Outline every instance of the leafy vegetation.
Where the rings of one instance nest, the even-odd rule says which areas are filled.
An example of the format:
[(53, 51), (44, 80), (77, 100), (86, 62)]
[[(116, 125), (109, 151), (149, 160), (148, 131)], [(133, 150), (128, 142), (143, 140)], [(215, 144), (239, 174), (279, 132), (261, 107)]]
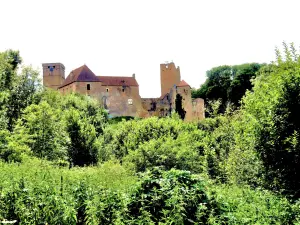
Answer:
[(0, 178), (0, 221), (15, 221), (19, 224), (191, 224), (300, 224), (299, 191), (300, 187), (299, 170), (299, 143), (300, 123), (298, 117), (300, 106), (300, 59), (295, 47), (284, 43), (282, 53), (276, 49), (277, 60), (268, 65), (258, 64), (246, 64), (235, 66), (221, 66), (208, 71), (208, 80), (194, 95), (206, 98), (209, 117), (202, 121), (187, 123), (182, 120), (184, 109), (177, 98), (177, 112), (170, 117), (141, 119), (128, 117), (109, 119), (107, 113), (95, 100), (77, 94), (61, 95), (56, 92), (42, 88), (36, 71), (30, 67), (21, 67), (21, 58), (18, 52), (9, 50), (0, 54)]
[[(252, 89), (253, 85), (251, 81), (255, 78), (258, 72), (266, 64), (252, 63), (248, 63), (246, 64), (237, 65), (231, 66), (225, 65), (213, 68), (207, 71), (206, 74), (207, 78), (204, 84), (202, 84), (200, 88), (192, 91), (192, 97), (197, 98), (204, 98), (205, 102), (212, 101), (220, 99), (221, 103), (220, 112), (224, 112), (228, 103), (232, 104), (233, 107), (236, 108), (240, 106), (240, 102), (246, 91)], [(211, 114), (207, 113), (208, 117)]]

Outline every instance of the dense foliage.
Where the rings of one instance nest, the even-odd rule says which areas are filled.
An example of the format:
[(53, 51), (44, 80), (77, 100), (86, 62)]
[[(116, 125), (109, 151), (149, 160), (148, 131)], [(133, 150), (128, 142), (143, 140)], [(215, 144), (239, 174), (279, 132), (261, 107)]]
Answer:
[(244, 95), (246, 91), (252, 89), (253, 85), (251, 81), (256, 77), (257, 73), (264, 64), (255, 63), (245, 64), (230, 66), (226, 65), (212, 68), (212, 69), (207, 71), (206, 74), (207, 78), (204, 84), (202, 84), (200, 88), (192, 91), (192, 97), (197, 98), (203, 98), (206, 102), (221, 99), (221, 103), (220, 112), (225, 112), (226, 104), (231, 103), (235, 107), (240, 106), (240, 101)]
[[(187, 123), (182, 120), (184, 112), (181, 104), (181, 100), (177, 98), (177, 111), (169, 117), (163, 118), (152, 117), (145, 119), (127, 117), (108, 119), (107, 113), (95, 100), (77, 94), (61, 95), (55, 91), (47, 90), (41, 87), (37, 71), (28, 66), (19, 71), (21, 60), (18, 52), (10, 50), (0, 54), (0, 178), (0, 222), (4, 220), (16, 221), (20, 224), (182, 224), (300, 224), (300, 214), (299, 191), (300, 187), (299, 170), (300, 165), (299, 142), (300, 124), (298, 114), (300, 107), (300, 58), (293, 45), (284, 44), (283, 54), (277, 49), (277, 60), (268, 65), (256, 64), (245, 64), (231, 67), (225, 66), (214, 68), (208, 72), (208, 81), (198, 90), (207, 97), (209, 106), (207, 110), (210, 117), (198, 122)], [(229, 101), (234, 104), (224, 104)]]
[(252, 190), (246, 186), (240, 186), (216, 185), (208, 183), (197, 175), (193, 175), (187, 171), (172, 170), (164, 172), (156, 168), (152, 171), (148, 171), (139, 178), (129, 173), (126, 169), (116, 162), (108, 162), (98, 167), (80, 168), (61, 168), (52, 165), (48, 162), (35, 159), (25, 159), (21, 165), (14, 164), (0, 163), (0, 175), (2, 179), (0, 187), (0, 220), (19, 221), (23, 224), (114, 224), (122, 225), (129, 224), (253, 224), (297, 224), (299, 220), (299, 205), (290, 203), (287, 199), (263, 190)]

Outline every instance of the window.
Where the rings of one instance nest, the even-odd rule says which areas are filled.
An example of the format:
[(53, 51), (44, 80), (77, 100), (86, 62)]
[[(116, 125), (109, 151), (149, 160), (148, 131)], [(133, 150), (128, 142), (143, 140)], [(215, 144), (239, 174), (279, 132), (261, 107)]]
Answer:
[(122, 92), (125, 92), (125, 88), (122, 88)]
[(106, 92), (110, 91), (109, 90), (109, 88), (106, 88)]
[(90, 84), (87, 84), (87, 90), (90, 90)]
[(128, 99), (128, 104), (131, 105), (133, 104), (133, 100), (132, 99)]

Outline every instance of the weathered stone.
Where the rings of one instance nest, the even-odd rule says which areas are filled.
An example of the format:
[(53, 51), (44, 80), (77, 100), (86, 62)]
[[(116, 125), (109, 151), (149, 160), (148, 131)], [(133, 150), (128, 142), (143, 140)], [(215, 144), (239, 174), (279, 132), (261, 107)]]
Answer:
[(204, 99), (191, 99), (191, 88), (180, 76), (180, 69), (173, 63), (160, 64), (161, 74), (161, 97), (157, 98), (141, 98), (139, 94), (139, 87), (134, 75), (131, 77), (115, 77), (97, 76), (85, 65), (73, 70), (65, 80), (65, 67), (60, 63), (47, 63), (43, 64), (43, 82), (44, 86), (60, 91), (63, 94), (74, 92), (87, 95), (98, 100), (101, 105), (108, 110), (111, 117), (122, 116), (144, 117), (155, 116), (162, 117), (169, 116), (175, 109), (175, 103), (176, 95), (179, 94), (182, 96), (182, 103), (183, 107), (186, 112), (185, 117), (186, 121), (200, 120), (204, 118)]

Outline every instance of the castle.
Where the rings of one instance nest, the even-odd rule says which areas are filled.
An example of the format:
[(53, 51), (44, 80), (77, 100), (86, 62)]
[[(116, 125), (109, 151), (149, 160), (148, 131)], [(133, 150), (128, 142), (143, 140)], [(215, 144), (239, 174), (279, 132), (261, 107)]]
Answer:
[(184, 112), (184, 117), (185, 121), (192, 121), (204, 119), (204, 100), (199, 98), (195, 99), (191, 99), (191, 88), (183, 79), (181, 81), (180, 68), (175, 66), (173, 62), (160, 65), (161, 91), (161, 96), (157, 98), (141, 98), (139, 94), (139, 86), (135, 78), (135, 74), (129, 77), (101, 76), (97, 76), (85, 65), (71, 71), (69, 75), (65, 78), (65, 68), (63, 64), (59, 63), (46, 63), (42, 64), (43, 68), (43, 86), (57, 90), (63, 94), (74, 92), (87, 95), (96, 99), (100, 102), (105, 109), (107, 109), (111, 117), (126, 116), (140, 117), (145, 118), (151, 116), (165, 117), (171, 114), (171, 112), (176, 110), (176, 99), (180, 98), (181, 106)]

